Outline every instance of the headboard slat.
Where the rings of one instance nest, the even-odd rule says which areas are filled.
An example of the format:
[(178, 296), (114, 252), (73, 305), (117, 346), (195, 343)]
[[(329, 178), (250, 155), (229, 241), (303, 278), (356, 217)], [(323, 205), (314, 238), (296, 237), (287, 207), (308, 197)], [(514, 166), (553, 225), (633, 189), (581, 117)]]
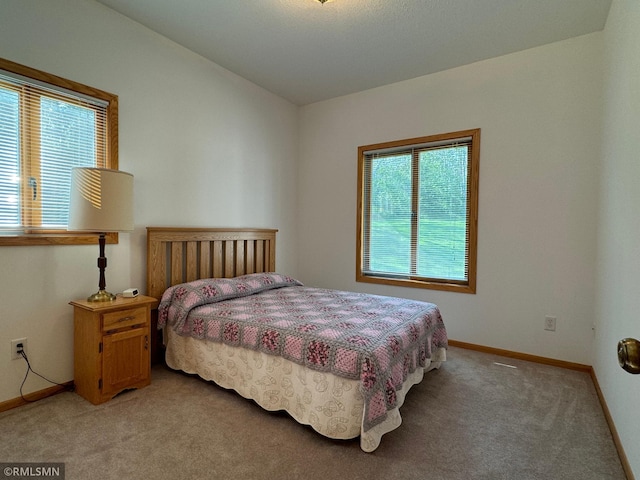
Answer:
[(197, 262), (198, 254), (198, 243), (194, 241), (186, 242), (186, 282), (197, 280), (198, 278), (198, 260)]
[(264, 271), (262, 268), (265, 262), (264, 253), (264, 246), (262, 241), (258, 240), (256, 242), (256, 273), (260, 273)]
[(235, 268), (236, 276), (242, 275), (246, 274), (245, 261), (245, 241), (236, 242), (235, 249)]
[[(160, 242), (155, 242), (151, 244), (148, 242), (147, 257), (147, 294), (152, 295), (148, 292), (160, 292), (160, 296), (165, 291), (168, 286), (167, 284), (166, 245)], [(153, 271), (153, 275), (148, 274)], [(156, 298), (160, 298), (154, 295)]]
[(183, 252), (183, 242), (172, 242), (170, 252), (171, 250), (171, 262), (169, 263), (171, 267), (171, 285), (183, 283), (183, 267), (184, 263)]
[(224, 272), (223, 241), (214, 241), (214, 251), (213, 274), (213, 278), (221, 278), (224, 276)]
[(207, 241), (200, 241), (200, 252), (199, 271), (200, 277), (204, 278), (208, 278), (212, 276), (211, 271), (212, 273), (211, 246), (211, 242)]
[(247, 241), (245, 254), (246, 262), (246, 274), (255, 273), (255, 266), (254, 247), (255, 241)]
[(235, 241), (227, 240), (224, 245), (224, 276), (228, 278), (235, 276), (234, 267), (234, 249)]

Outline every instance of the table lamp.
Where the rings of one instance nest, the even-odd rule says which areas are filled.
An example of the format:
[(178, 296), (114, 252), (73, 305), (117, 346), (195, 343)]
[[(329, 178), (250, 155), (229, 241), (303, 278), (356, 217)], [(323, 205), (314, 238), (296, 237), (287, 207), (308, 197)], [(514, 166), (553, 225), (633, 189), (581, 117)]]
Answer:
[(91, 302), (111, 301), (115, 299), (115, 295), (106, 291), (105, 271), (107, 264), (107, 259), (105, 255), (105, 234), (109, 232), (132, 231), (134, 227), (133, 216), (133, 175), (117, 170), (98, 168), (78, 167), (71, 170), (71, 182), (68, 230), (94, 232), (99, 234), (99, 255), (97, 263), (100, 272), (99, 283), (99, 291), (87, 298)]

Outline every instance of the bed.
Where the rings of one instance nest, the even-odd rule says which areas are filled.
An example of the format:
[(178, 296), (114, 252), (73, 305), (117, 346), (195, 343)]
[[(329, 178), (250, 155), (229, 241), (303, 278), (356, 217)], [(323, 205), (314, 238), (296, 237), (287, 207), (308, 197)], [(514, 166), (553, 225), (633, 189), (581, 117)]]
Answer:
[(359, 436), (361, 450), (372, 453), (379, 446), (383, 435), (399, 427), (401, 423), (400, 408), (409, 389), (422, 380), (425, 372), (439, 367), (446, 358), (447, 336), (438, 307), (433, 304), (397, 298), (308, 287), (295, 279), (277, 272), (275, 261), (276, 229), (170, 228), (147, 227), (147, 294), (161, 300), (158, 310), (158, 327), (163, 329), (166, 363), (170, 368), (192, 374), (237, 392), (269, 411), (285, 411), (297, 421), (332, 439), (352, 439)]

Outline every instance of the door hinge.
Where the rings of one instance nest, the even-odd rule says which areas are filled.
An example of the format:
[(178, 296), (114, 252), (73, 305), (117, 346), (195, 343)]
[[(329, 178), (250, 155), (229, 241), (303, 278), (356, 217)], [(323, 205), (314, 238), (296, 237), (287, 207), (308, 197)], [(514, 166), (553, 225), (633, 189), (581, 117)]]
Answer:
[(103, 349), (103, 344), (101, 341), (99, 344), (99, 353), (102, 353)]
[(98, 385), (99, 390), (103, 390), (102, 389), (103, 382), (102, 379), (99, 379), (98, 384)]
[(145, 335), (145, 344), (144, 346), (145, 350), (148, 350), (149, 346), (149, 340), (148, 335)]

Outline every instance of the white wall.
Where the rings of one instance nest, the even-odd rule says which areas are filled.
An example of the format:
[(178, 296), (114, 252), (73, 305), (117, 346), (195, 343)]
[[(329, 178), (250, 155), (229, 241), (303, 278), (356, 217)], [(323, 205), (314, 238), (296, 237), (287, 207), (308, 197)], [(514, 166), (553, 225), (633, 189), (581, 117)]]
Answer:
[[(145, 226), (278, 227), (278, 269), (296, 276), (297, 264), (296, 218), (298, 126), (297, 107), (200, 57), (91, 0), (18, 0), (0, 2), (0, 57), (108, 91), (119, 96), (120, 168), (135, 175), (135, 233), (122, 234), (119, 245), (107, 245), (107, 289), (116, 292), (133, 285), (144, 290), (146, 261)], [(25, 362), (10, 360), (10, 339), (28, 336), (28, 354), (35, 370), (60, 383), (73, 379), (73, 318), (69, 300), (84, 297), (98, 289), (97, 246), (49, 246), (45, 247), (0, 247), (0, 402), (18, 397), (20, 384), (25, 372)], [(25, 393), (51, 386), (30, 374)]]
[(605, 29), (605, 61), (603, 135), (597, 266), (597, 329), (594, 368), (630, 463), (636, 477), (640, 476), (640, 414), (638, 410), (640, 399), (640, 377), (627, 374), (617, 364), (616, 344), (619, 340), (626, 337), (640, 338), (640, 192), (640, 136), (637, 131), (640, 124), (640, 3), (635, 0), (614, 0)]
[[(585, 36), (302, 107), (299, 176), (300, 208), (300, 277), (306, 284), (413, 298), (439, 304), (451, 339), (591, 365), (593, 341), (597, 195), (601, 111), (602, 33)], [(477, 295), (355, 283), (357, 146), (460, 130), (481, 127)], [(557, 332), (543, 330), (545, 313), (557, 316)]]

